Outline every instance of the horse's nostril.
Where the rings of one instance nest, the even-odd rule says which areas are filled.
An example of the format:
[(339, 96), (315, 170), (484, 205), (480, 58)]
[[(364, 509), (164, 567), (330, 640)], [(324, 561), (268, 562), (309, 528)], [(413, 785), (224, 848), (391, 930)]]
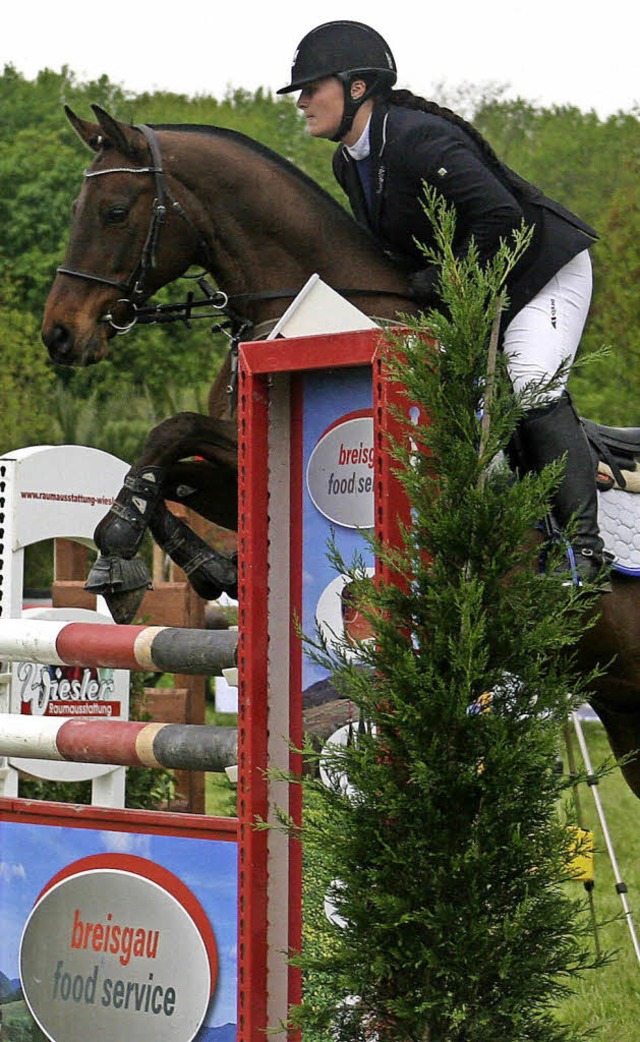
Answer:
[(64, 324), (55, 324), (50, 329), (43, 331), (42, 338), (48, 350), (50, 357), (53, 361), (60, 362), (68, 361), (70, 355), (73, 349), (73, 335)]

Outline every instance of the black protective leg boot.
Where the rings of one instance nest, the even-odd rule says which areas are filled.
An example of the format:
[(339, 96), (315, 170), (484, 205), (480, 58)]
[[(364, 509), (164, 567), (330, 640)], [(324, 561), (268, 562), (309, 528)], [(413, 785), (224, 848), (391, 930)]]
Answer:
[(164, 504), (160, 504), (151, 516), (149, 526), (155, 541), (185, 573), (196, 593), (206, 600), (215, 600), (223, 591), (235, 599), (237, 595), (237, 556), (227, 557), (210, 547), (180, 519), (175, 516)]
[(599, 533), (597, 517), (597, 494), (594, 463), (586, 437), (568, 396), (563, 395), (560, 399), (546, 407), (528, 412), (519, 425), (519, 441), (527, 468), (538, 473), (546, 466), (566, 455), (565, 472), (553, 500), (553, 513), (560, 528), (564, 530), (572, 523), (573, 536), (571, 543), (575, 558), (575, 569), (580, 583), (598, 584), (604, 590), (607, 581), (603, 579), (606, 561), (603, 543)]
[(142, 468), (136, 472), (133, 467), (125, 477), (123, 486), (111, 508), (98, 524), (94, 533), (94, 540), (100, 551), (106, 557), (112, 557), (130, 559), (138, 552), (148, 525), (152, 512), (162, 498), (163, 486), (166, 469), (162, 467), (151, 466)]

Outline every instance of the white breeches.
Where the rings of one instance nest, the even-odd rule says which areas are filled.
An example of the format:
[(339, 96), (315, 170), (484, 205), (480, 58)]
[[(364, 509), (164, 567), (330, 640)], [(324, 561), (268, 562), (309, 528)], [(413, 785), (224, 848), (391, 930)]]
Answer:
[[(507, 360), (507, 367), (516, 395), (525, 397), (527, 408), (538, 408), (559, 399), (566, 385), (571, 365), (576, 355), (590, 306), (592, 287), (592, 271), (589, 253), (586, 249), (564, 266), (522, 310), (517, 313), (506, 329), (503, 338), (503, 350)], [(549, 387), (549, 383), (562, 368), (562, 376)]]

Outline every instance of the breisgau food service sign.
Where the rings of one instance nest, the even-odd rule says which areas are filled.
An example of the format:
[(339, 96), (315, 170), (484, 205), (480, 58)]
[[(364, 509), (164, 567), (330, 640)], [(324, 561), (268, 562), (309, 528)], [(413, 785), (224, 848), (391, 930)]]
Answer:
[(119, 1037), (131, 1042), (191, 1042), (202, 1023), (215, 988), (217, 976), (217, 951), (213, 930), (197, 899), (177, 877), (144, 858), (115, 854), (93, 856), (72, 864), (47, 886), (34, 905), (23, 932), (20, 949), (20, 972), (24, 997), (35, 1020), (53, 1042), (110, 1042)]

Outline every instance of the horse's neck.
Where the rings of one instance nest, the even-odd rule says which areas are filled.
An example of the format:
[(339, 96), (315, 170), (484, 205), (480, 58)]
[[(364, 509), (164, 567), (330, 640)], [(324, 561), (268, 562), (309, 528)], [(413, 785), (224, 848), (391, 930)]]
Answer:
[(214, 418), (236, 420), (236, 403), (233, 397), (233, 392), (229, 390), (232, 380), (232, 352), (228, 351), (221, 368), (218, 372), (209, 391), (208, 400), (208, 414)]
[[(339, 206), (283, 164), (235, 139), (214, 135), (186, 135), (184, 179), (200, 204), (201, 219), (206, 223), (205, 233), (210, 248), (212, 273), (220, 287), (230, 294), (269, 292), (301, 288), (314, 272), (334, 288), (380, 291), (380, 297), (355, 299), (356, 304), (383, 318), (392, 316), (400, 309), (407, 310), (404, 280), (364, 231)], [(257, 322), (280, 316), (289, 300), (265, 300), (253, 306), (250, 317)]]

